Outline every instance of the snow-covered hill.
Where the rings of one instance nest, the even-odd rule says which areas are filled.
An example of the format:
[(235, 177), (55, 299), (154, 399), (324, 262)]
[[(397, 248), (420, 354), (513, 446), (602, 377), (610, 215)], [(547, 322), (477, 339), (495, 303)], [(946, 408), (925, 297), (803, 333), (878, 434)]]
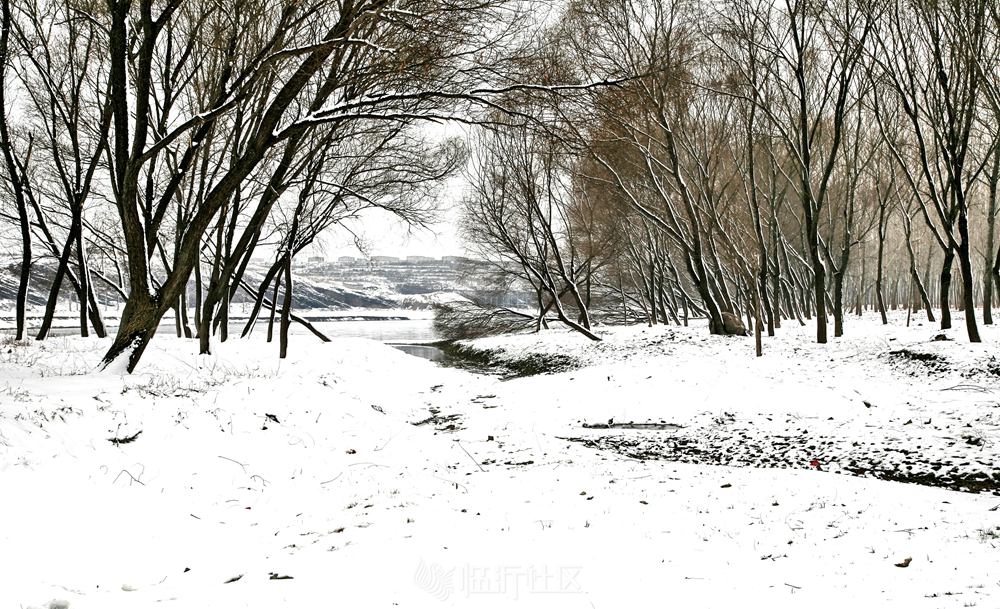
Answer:
[[(402, 308), (427, 308), (437, 303), (461, 299), (461, 294), (475, 287), (470, 280), (475, 262), (459, 259), (444, 260), (421, 258), (416, 260), (374, 261), (358, 259), (328, 263), (316, 261), (296, 265), (294, 272), (296, 310), (320, 309), (331, 310), (354, 308), (379, 309)], [(39, 262), (32, 267), (32, 281), (29, 291), (29, 305), (42, 307), (47, 299), (55, 269), (52, 262)], [(11, 311), (18, 285), (19, 265), (7, 264), (0, 273), (0, 308)], [(259, 285), (268, 269), (266, 265), (259, 263), (250, 265), (246, 274), (247, 283), (255, 287)], [(119, 300), (115, 293), (99, 280), (95, 280), (101, 302), (113, 308)], [(67, 301), (76, 301), (70, 283), (64, 281), (60, 297)], [(233, 303), (249, 302), (248, 296), (242, 289), (234, 296)], [(195, 294), (191, 287), (190, 294), (193, 303)]]

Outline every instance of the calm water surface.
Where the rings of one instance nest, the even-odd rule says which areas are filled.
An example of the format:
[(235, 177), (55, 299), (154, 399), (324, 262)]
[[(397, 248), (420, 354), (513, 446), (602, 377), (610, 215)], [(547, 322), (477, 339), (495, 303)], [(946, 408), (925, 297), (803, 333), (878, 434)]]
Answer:
[[(435, 347), (418, 343), (430, 343), (440, 340), (439, 335), (434, 331), (432, 319), (378, 319), (331, 321), (327, 318), (313, 322), (317, 329), (332, 339), (343, 338), (364, 338), (389, 344), (411, 355), (439, 362), (445, 355)], [(64, 325), (67, 320), (59, 320), (61, 326), (52, 329), (51, 336), (63, 336), (78, 335), (80, 329)], [(165, 320), (157, 333), (171, 334), (175, 331), (173, 320)], [(245, 322), (236, 320), (230, 324), (230, 334), (237, 336), (241, 333)], [(296, 336), (310, 335), (309, 330), (293, 322), (290, 332)], [(255, 332), (266, 332), (267, 319), (258, 320)], [(108, 330), (113, 333), (117, 327), (109, 324)], [(32, 330), (37, 333), (37, 327), (32, 326)]]

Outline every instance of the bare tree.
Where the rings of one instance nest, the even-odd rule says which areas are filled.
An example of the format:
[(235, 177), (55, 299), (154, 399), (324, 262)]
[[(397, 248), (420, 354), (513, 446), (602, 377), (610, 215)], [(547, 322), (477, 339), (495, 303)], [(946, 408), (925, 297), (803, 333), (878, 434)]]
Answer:
[(7, 94), (8, 69), (12, 65), (15, 52), (11, 44), (12, 17), (10, 2), (3, 2), (0, 15), (0, 150), (3, 154), (6, 176), (14, 200), (21, 239), (21, 261), (16, 302), (16, 339), (21, 340), (25, 337), (26, 323), (25, 317), (32, 259), (30, 219), (25, 193), (24, 176), (19, 165), (14, 158), (19, 154), (14, 149), (8, 119), (10, 110)]
[[(985, 163), (985, 158), (976, 159), (977, 117), (981, 103), (982, 79), (973, 59), (983, 48), (987, 1), (933, 3), (897, 0), (875, 15), (878, 31), (870, 55), (875, 75), (894, 90), (909, 127), (912, 155), (900, 149), (890, 137), (886, 139), (910, 187), (917, 196), (926, 222), (944, 253), (940, 287), (941, 325), (943, 329), (951, 327), (949, 297), (953, 259), (957, 254), (962, 275), (963, 305), (968, 336), (971, 342), (981, 342), (976, 321), (969, 221), (970, 195)], [(879, 105), (879, 114), (884, 133), (891, 109)]]
[[(577, 281), (581, 269), (589, 266), (589, 260), (580, 260), (574, 253), (575, 248), (570, 217), (572, 191), (565, 158), (554, 139), (529, 127), (508, 126), (482, 133), (475, 150), (470, 177), (471, 188), (465, 199), (466, 235), (491, 259), (497, 259), (500, 265), (513, 264), (539, 296), (539, 325), (550, 308), (560, 322), (594, 341), (601, 340), (592, 330), (588, 308)], [(573, 319), (563, 301), (568, 298), (578, 315), (579, 322)]]

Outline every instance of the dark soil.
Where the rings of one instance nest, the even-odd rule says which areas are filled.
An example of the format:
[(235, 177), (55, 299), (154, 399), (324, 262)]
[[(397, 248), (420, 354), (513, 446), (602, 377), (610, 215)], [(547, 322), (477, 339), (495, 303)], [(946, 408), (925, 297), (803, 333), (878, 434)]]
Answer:
[(994, 356), (990, 356), (988, 360), (979, 365), (963, 373), (963, 376), (967, 378), (971, 378), (979, 376), (1000, 377), (1000, 360)]
[(429, 412), (431, 416), (421, 420), (410, 423), (415, 426), (419, 426), (432, 425), (437, 431), (446, 432), (453, 432), (464, 428), (458, 424), (462, 417), (458, 414), (454, 414), (442, 415), (439, 409), (430, 407)]
[(943, 373), (948, 372), (951, 368), (947, 359), (942, 356), (932, 353), (917, 352), (909, 349), (904, 348), (888, 352), (885, 357), (891, 362), (902, 364), (916, 364), (928, 372), (937, 373)]
[(610, 422), (594, 424), (583, 423), (582, 427), (586, 429), (619, 429), (642, 430), (674, 430), (681, 429), (683, 426), (671, 423), (660, 422), (656, 423), (652, 422), (639, 423), (635, 422)]
[(878, 442), (847, 441), (843, 438), (810, 433), (806, 430), (792, 431), (787, 435), (761, 436), (757, 430), (730, 426), (722, 428), (685, 429), (684, 433), (641, 433), (593, 435), (586, 437), (561, 438), (594, 449), (613, 452), (632, 459), (745, 467), (790, 469), (819, 469), (836, 473), (944, 488), (959, 491), (1000, 495), (1000, 470), (993, 463), (977, 460), (975, 452), (979, 444), (973, 436), (956, 439), (949, 448), (954, 454), (936, 460), (927, 457), (928, 451), (888, 439)]

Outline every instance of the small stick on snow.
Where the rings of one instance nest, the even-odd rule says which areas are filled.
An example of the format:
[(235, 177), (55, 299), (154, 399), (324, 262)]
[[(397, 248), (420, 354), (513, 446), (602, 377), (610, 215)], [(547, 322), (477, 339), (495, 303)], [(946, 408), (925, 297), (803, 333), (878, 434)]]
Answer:
[(481, 472), (485, 472), (486, 471), (482, 466), (461, 444), (461, 443), (456, 441), (456, 442), (466, 455), (467, 454), (470, 459), (474, 462)]
[(941, 389), (941, 391), (972, 391), (982, 393), (988, 393), (991, 391), (984, 387), (978, 385), (970, 384), (959, 384)]
[(246, 465), (242, 463), (231, 458), (220, 455), (217, 457), (234, 463), (238, 465), (243, 469), (244, 473), (246, 473)]
[(331, 483), (335, 481), (340, 478), (343, 474), (343, 472), (342, 472), (330, 480), (328, 480), (320, 483), (321, 486), (324, 485)]
[[(133, 481), (145, 486), (145, 484), (139, 479), (134, 476), (127, 470), (124, 469), (119, 472), (114, 481), (113, 484), (117, 482), (117, 481), (123, 473), (128, 475), (131, 479)], [(131, 486), (131, 481), (130, 484)]]
[(142, 433), (141, 429), (134, 434), (120, 438), (110, 438), (107, 440), (116, 446), (127, 444), (134, 442)]

